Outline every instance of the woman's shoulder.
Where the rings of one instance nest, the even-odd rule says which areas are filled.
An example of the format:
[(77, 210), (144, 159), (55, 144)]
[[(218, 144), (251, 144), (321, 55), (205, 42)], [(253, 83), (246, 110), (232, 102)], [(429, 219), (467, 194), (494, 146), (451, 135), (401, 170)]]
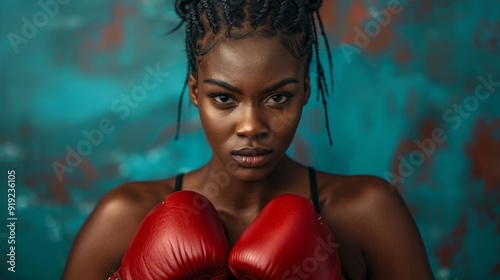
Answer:
[(63, 279), (72, 279), (78, 275), (89, 275), (89, 278), (101, 278), (105, 279), (118, 267), (130, 241), (142, 220), (151, 209), (166, 198), (173, 190), (174, 177), (165, 180), (145, 182), (129, 182), (118, 186), (109, 191), (97, 204), (83, 225), (75, 239), (65, 269)]
[(319, 197), (321, 205), (321, 214), (333, 231), (335, 236), (361, 249), (363, 241), (372, 239), (366, 233), (377, 231), (387, 222), (387, 218), (397, 213), (403, 213), (406, 217), (408, 211), (397, 189), (388, 182), (380, 177), (368, 175), (341, 175), (322, 172), (317, 172), (318, 182)]
[[(379, 177), (366, 175), (358, 176), (347, 176), (318, 172), (319, 193), (322, 204), (322, 215), (332, 230), (337, 241), (341, 243), (344, 248), (340, 251), (348, 270), (358, 278), (356, 268), (361, 264), (365, 269), (372, 267), (372, 274), (388, 279), (414, 279), (416, 275), (425, 276), (420, 279), (433, 279), (431, 273), (423, 243), (417, 227), (409, 210), (397, 189), (387, 181)], [(395, 262), (399, 264), (398, 269), (391, 268)]]
[(384, 222), (388, 217), (397, 213), (402, 213), (406, 218), (411, 217), (404, 201), (396, 188), (386, 180), (377, 176), (365, 175), (341, 175), (323, 172), (317, 172), (319, 193), (323, 211), (335, 224), (344, 227), (355, 227), (359, 229), (360, 224), (365, 227), (374, 222)]
[(166, 197), (174, 191), (175, 181), (175, 177), (165, 179), (156, 181), (133, 181), (124, 183), (112, 189), (101, 199), (101, 203), (107, 204), (110, 203), (139, 204), (137, 205), (157, 204), (164, 200)]
[(168, 195), (174, 191), (174, 187), (175, 177), (156, 181), (133, 181), (124, 183), (117, 186), (112, 189), (103, 196), (97, 204), (89, 218), (94, 218), (107, 219), (111, 218), (120, 219), (137, 219), (142, 220), (142, 216), (159, 203), (163, 201)]
[(145, 215), (157, 205), (165, 200), (171, 194), (175, 191), (178, 176), (174, 176), (168, 178), (152, 181), (130, 181), (117, 186), (105, 194), (96, 205), (89, 219), (98, 219), (105, 220), (110, 218), (129, 222), (126, 226), (131, 228), (131, 232), (135, 232), (135, 226), (143, 219)]
[[(147, 213), (166, 198), (174, 189), (172, 183), (174, 180), (170, 178), (165, 180), (155, 181), (136, 181), (124, 183), (112, 189), (99, 201), (89, 219), (107, 220), (111, 220), (115, 223), (123, 224), (124, 230), (130, 233), (135, 232), (135, 228), (142, 220)], [(97, 223), (95, 224), (103, 225), (103, 223)]]
[(342, 175), (317, 171), (318, 182), (318, 186), (320, 197), (325, 202), (323, 206), (332, 210), (338, 207), (343, 208), (355, 207), (358, 208), (364, 206), (368, 206), (381, 200), (400, 200), (401, 198), (396, 188), (391, 183), (384, 179), (376, 176), (368, 175)]
[(88, 219), (84, 227), (92, 223), (94, 229), (101, 227), (120, 227), (122, 233), (126, 233), (130, 236), (135, 232), (136, 228), (140, 223), (146, 214), (157, 205), (163, 201), (169, 194), (173, 192), (173, 185), (172, 187), (173, 178), (157, 181), (136, 181), (124, 183), (112, 189), (102, 197), (95, 207)]

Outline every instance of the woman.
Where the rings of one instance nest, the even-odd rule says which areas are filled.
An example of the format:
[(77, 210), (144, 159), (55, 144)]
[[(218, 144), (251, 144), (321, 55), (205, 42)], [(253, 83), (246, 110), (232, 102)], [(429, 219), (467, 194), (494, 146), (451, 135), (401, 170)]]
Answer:
[[(227, 240), (230, 248), (268, 202), (280, 194), (289, 193), (296, 194), (311, 200), (340, 245), (338, 250), (345, 279), (433, 279), (420, 234), (402, 198), (386, 181), (372, 176), (342, 176), (313, 170), (289, 158), (285, 153), (293, 138), (300, 120), (303, 106), (308, 102), (310, 95), (309, 67), (315, 53), (319, 92), (326, 110), (327, 85), (318, 54), (318, 36), (315, 22), (321, 23), (318, 11), (322, 1), (309, 0), (251, 1), (181, 1), (177, 0), (176, 10), (186, 24), (186, 47), (189, 61), (187, 85), (191, 102), (198, 108), (205, 134), (213, 153), (210, 161), (200, 168), (185, 175), (154, 182), (131, 182), (115, 188), (100, 201), (78, 234), (70, 254), (63, 279), (105, 279), (118, 268), (132, 238), (146, 214), (173, 192), (180, 189), (194, 191), (208, 197), (223, 221)], [(213, 185), (219, 186), (214, 194)]]

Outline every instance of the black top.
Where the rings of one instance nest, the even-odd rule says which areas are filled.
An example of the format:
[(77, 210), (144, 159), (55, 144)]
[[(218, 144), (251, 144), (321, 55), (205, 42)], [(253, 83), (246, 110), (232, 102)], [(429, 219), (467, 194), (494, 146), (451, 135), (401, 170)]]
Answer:
[[(311, 198), (314, 206), (317, 213), (320, 214), (320, 205), (318, 195), (316, 176), (315, 171), (312, 167), (308, 167), (309, 175), (309, 183), (311, 194)], [(182, 184), (184, 173), (181, 173), (176, 176), (176, 180), (174, 192), (182, 189)]]

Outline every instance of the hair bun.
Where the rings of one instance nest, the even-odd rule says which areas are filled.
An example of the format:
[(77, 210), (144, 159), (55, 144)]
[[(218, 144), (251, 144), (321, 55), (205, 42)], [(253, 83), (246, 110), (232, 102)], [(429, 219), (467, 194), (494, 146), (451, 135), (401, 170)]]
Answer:
[(314, 12), (318, 11), (321, 6), (323, 1), (321, 0), (305, 0), (306, 4), (306, 7), (309, 12)]
[(189, 13), (190, 5), (196, 0), (176, 0), (175, 7), (177, 13), (183, 20), (187, 21), (188, 15), (189, 17)]

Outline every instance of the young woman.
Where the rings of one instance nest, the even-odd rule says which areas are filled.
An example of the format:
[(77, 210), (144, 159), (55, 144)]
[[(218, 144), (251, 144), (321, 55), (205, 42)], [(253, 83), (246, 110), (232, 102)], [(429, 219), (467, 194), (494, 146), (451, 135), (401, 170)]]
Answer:
[(418, 230), (402, 198), (385, 180), (370, 176), (344, 176), (313, 170), (291, 159), (285, 153), (292, 141), (301, 117), (303, 107), (310, 99), (310, 83), (309, 68), (312, 60), (316, 59), (317, 82), (320, 96), (326, 108), (327, 83), (318, 55), (318, 31), (324, 34), (319, 15), (320, 0), (203, 0), (197, 1), (177, 0), (176, 10), (186, 24), (186, 43), (189, 73), (187, 83), (190, 101), (198, 108), (205, 134), (213, 153), (211, 159), (199, 169), (176, 177), (154, 182), (133, 182), (122, 185), (109, 192), (98, 204), (76, 237), (64, 273), (63, 279), (107, 279), (119, 266), (133, 236), (147, 213), (171, 194), (179, 189), (195, 191), (209, 198), (223, 222), (227, 240), (231, 247), (269, 201), (281, 194), (290, 193), (310, 199), (340, 246), (338, 250), (344, 277), (350, 279), (433, 279), (423, 243)]

